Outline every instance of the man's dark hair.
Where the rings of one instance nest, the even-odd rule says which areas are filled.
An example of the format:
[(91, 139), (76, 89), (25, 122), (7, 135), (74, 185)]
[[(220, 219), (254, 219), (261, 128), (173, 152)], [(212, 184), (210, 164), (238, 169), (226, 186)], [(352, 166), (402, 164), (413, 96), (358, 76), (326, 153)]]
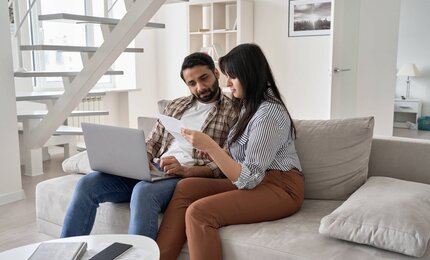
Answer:
[(195, 52), (185, 57), (181, 68), (180, 74), (181, 78), (185, 81), (185, 80), (183, 76), (183, 71), (186, 69), (193, 68), (194, 66), (201, 65), (206, 66), (212, 71), (214, 71), (215, 67), (215, 66), (214, 62), (210, 56), (204, 53), (199, 52)]

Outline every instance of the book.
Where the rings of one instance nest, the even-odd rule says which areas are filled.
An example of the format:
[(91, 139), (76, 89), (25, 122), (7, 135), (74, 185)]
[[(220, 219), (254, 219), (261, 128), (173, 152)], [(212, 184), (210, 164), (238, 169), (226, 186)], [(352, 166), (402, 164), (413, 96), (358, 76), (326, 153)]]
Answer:
[(86, 242), (42, 242), (28, 259), (29, 260), (42, 260), (51, 259), (72, 260), (79, 260), (83, 255), (86, 252), (87, 244)]

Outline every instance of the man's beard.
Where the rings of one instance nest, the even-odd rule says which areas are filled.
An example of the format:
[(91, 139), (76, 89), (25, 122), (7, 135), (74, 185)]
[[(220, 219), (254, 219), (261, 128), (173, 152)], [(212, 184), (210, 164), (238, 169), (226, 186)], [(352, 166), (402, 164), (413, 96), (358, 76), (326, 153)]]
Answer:
[(214, 101), (214, 98), (218, 96), (220, 94), (220, 90), (219, 83), (218, 79), (215, 79), (215, 81), (211, 88), (202, 93), (198, 93), (195, 96), (197, 100), (203, 103), (208, 103), (206, 102)]

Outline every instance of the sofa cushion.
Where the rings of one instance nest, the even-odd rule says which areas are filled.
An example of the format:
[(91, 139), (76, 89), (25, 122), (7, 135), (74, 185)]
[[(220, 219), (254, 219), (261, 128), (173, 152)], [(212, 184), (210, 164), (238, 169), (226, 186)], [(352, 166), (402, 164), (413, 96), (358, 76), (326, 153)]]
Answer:
[(93, 172), (93, 171), (90, 166), (87, 151), (83, 151), (72, 156), (63, 161), (62, 164), (63, 171), (67, 173), (80, 173), (85, 174)]
[[(36, 186), (36, 212), (39, 231), (54, 238), (59, 237), (66, 210), (71, 199), (77, 182), (84, 175), (80, 174), (71, 174), (64, 176), (51, 179), (41, 182)], [(129, 203), (102, 203), (98, 209), (94, 226), (92, 230), (91, 234), (102, 234), (127, 233), (129, 220), (130, 216)]]
[(333, 199), (344, 200), (364, 183), (367, 178), (368, 166), (373, 130), (374, 121), (373, 117), (358, 118), (329, 120), (294, 120), (297, 131), (297, 137), (295, 141), (296, 149), (299, 156), (305, 178), (305, 198), (310, 199)]
[(318, 232), (332, 237), (369, 245), (404, 254), (419, 257), (423, 256), (426, 251), (430, 235), (430, 185), (384, 177), (371, 177), (366, 183), (338, 208), (329, 215), (323, 218)]

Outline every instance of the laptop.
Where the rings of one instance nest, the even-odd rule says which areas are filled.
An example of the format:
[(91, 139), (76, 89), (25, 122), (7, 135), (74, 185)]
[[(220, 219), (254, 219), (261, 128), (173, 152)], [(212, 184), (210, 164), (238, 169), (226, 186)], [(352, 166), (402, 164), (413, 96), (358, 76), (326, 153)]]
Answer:
[(152, 182), (170, 178), (178, 177), (173, 175), (168, 175), (164, 172), (149, 169), (145, 137), (143, 130), (96, 124), (86, 123), (81, 123), (90, 165), (93, 170), (124, 177)]

